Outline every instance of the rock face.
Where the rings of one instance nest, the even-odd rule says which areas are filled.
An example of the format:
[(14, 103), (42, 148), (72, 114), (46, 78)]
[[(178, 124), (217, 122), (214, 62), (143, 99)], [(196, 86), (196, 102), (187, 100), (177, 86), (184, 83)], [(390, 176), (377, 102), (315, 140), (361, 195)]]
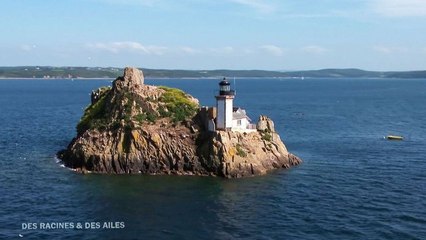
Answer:
[(84, 172), (111, 173), (121, 174), (126, 173), (196, 175), (206, 175), (221, 176), (231, 178), (265, 174), (269, 170), (280, 168), (287, 168), (299, 164), (301, 160), (287, 151), (285, 146), (276, 132), (272, 120), (265, 116), (260, 116), (257, 131), (248, 133), (225, 131), (210, 132), (205, 129), (200, 118), (198, 100), (177, 89), (144, 85), (143, 73), (135, 68), (126, 68), (123, 76), (118, 78), (113, 82), (112, 87), (104, 87), (92, 92), (92, 103), (86, 110), (77, 127), (77, 135), (65, 150), (60, 151), (58, 155), (68, 167)]
[(136, 68), (128, 67), (124, 68), (124, 73), (123, 77), (117, 78), (117, 80), (114, 85), (116, 89), (126, 89), (131, 91), (136, 89), (144, 85), (144, 77), (142, 71)]
[(219, 131), (214, 133), (210, 133), (202, 142), (203, 142), (199, 149), (200, 161), (206, 169), (213, 174), (227, 177), (234, 178), (266, 174), (268, 170), (280, 168), (289, 168), (292, 166), (297, 165), (302, 162), (299, 158), (288, 152), (285, 146), (276, 132), (254, 132), (248, 133)]

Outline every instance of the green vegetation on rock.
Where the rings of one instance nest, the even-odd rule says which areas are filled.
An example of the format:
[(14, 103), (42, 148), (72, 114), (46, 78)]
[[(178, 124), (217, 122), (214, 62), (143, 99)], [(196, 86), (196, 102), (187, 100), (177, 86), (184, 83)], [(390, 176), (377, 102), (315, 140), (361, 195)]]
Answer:
[(268, 141), (272, 141), (272, 135), (268, 132), (264, 132), (262, 135), (262, 140)]
[(158, 115), (154, 113), (148, 112), (144, 113), (141, 113), (134, 116), (134, 119), (138, 122), (142, 124), (143, 122), (147, 121), (153, 123), (158, 119)]
[(95, 103), (90, 105), (86, 108), (82, 117), (80, 121), (77, 126), (77, 130), (78, 134), (81, 134), (88, 129), (96, 129), (105, 128), (108, 126), (106, 100), (107, 96), (110, 92), (112, 88), (103, 88), (100, 92), (99, 99)]
[[(190, 96), (181, 90), (162, 86), (158, 87), (164, 91), (161, 97), (157, 101), (148, 97), (145, 99), (140, 99), (132, 93), (126, 92), (112, 96), (111, 87), (104, 87), (97, 90), (92, 93), (92, 104), (86, 108), (82, 117), (77, 126), (77, 131), (79, 135), (90, 129), (118, 129), (124, 120), (124, 125), (133, 125), (132, 122), (138, 122), (140, 125), (146, 122), (151, 123), (155, 122), (160, 118), (164, 118), (168, 117), (175, 123), (183, 121), (194, 116), (198, 109), (198, 104), (192, 101)], [(118, 115), (115, 115), (116, 119), (111, 118), (115, 116), (110, 112), (112, 106), (118, 106)], [(144, 107), (147, 102), (155, 103), (158, 107), (153, 109)]]
[(241, 157), (247, 157), (247, 153), (243, 150), (241, 145), (239, 144), (237, 144), (236, 147), (237, 152), (236, 154)]
[(164, 108), (159, 110), (161, 117), (171, 117), (174, 122), (179, 122), (184, 120), (195, 115), (198, 108), (197, 104), (191, 101), (186, 93), (179, 89), (162, 86), (158, 87), (165, 91), (160, 99), (160, 101), (164, 102), (167, 109), (167, 112)]

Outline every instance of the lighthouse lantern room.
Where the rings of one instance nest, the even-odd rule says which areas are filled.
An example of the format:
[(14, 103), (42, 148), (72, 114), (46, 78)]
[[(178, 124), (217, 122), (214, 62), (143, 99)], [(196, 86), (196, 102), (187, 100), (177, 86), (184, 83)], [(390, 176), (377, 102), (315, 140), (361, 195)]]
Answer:
[(217, 112), (216, 125), (216, 129), (219, 130), (231, 130), (233, 126), (233, 100), (235, 96), (235, 91), (231, 89), (231, 84), (224, 78), (219, 84), (219, 95), (216, 96)]

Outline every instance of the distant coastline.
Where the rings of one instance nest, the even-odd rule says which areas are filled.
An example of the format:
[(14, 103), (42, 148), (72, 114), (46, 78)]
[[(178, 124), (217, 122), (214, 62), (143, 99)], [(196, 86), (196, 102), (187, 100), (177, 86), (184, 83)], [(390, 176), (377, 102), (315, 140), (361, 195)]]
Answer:
[[(313, 78), (375, 78), (384, 79), (393, 78), (416, 79), (426, 79), (426, 70), (414, 71), (369, 71), (351, 68), (349, 69), (327, 69), (315, 70), (293, 71), (278, 71), (256, 70), (226, 70), (222, 69), (216, 70), (182, 70), (152, 69), (141, 68), (147, 78), (192, 78), (197, 79), (201, 78), (206, 79), (226, 76), (230, 77), (245, 78), (253, 77), (256, 78), (292, 78), (296, 79)], [(19, 66), (15, 67), (0, 67), (0, 79), (45, 79), (49, 80), (60, 79), (114, 79), (124, 70), (120, 68), (108, 67), (62, 67), (40, 66)]]

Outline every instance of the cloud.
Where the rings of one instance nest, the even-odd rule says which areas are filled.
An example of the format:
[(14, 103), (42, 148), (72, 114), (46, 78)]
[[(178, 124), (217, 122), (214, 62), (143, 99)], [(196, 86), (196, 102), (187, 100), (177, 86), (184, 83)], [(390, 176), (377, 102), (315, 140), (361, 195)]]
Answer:
[(169, 49), (166, 47), (151, 45), (145, 46), (138, 42), (125, 41), (123, 42), (115, 42), (101, 43), (103, 42), (95, 43), (91, 43), (86, 46), (90, 49), (97, 50), (101, 50), (108, 51), (112, 53), (119, 53), (123, 51), (132, 51), (145, 54), (156, 55), (162, 55)]
[(220, 47), (212, 48), (207, 48), (201, 49), (188, 46), (170, 47), (164, 46), (148, 45), (144, 45), (138, 42), (127, 41), (117, 42), (104, 42), (92, 43), (86, 44), (86, 48), (96, 51), (101, 51), (108, 52), (116, 54), (124, 52), (133, 52), (141, 54), (150, 55), (177, 55), (175, 54), (190, 56), (200, 54), (214, 56), (228, 56), (232, 54), (238, 54), (238, 49), (231, 46)]
[(146, 6), (151, 7), (160, 2), (158, 1), (160, 0), (92, 0), (94, 1), (106, 3), (110, 4), (125, 5), (135, 5)]
[(28, 52), (33, 50), (37, 47), (36, 45), (32, 45), (24, 44), (20, 46), (20, 48), (23, 52), (24, 51)]
[(230, 46), (225, 46), (227, 47), (213, 48), (209, 49), (211, 53), (215, 54), (216, 55), (226, 55), (234, 53), (234, 48)]
[(307, 53), (316, 54), (322, 54), (328, 51), (328, 49), (318, 46), (314, 45), (309, 45), (311, 46), (306, 46), (302, 48), (302, 51)]
[(228, 0), (231, 2), (244, 6), (251, 8), (261, 13), (271, 13), (275, 11), (276, 9), (273, 5), (261, 0)]
[(203, 52), (202, 51), (191, 47), (185, 46), (181, 47), (178, 50), (179, 52), (191, 55), (199, 53)]
[(403, 53), (405, 53), (409, 50), (407, 48), (401, 47), (391, 47), (379, 45), (375, 46), (373, 46), (372, 49), (377, 52), (383, 54)]
[(264, 51), (272, 55), (277, 56), (282, 56), (284, 53), (284, 49), (280, 47), (273, 45), (262, 45), (264, 46), (260, 46), (259, 48)]
[(383, 46), (374, 46), (373, 49), (374, 51), (384, 54), (391, 54), (393, 52), (391, 48)]
[(391, 17), (408, 17), (410, 16), (415, 17), (426, 16), (426, 0), (373, 0), (372, 4), (374, 11), (384, 16)]

